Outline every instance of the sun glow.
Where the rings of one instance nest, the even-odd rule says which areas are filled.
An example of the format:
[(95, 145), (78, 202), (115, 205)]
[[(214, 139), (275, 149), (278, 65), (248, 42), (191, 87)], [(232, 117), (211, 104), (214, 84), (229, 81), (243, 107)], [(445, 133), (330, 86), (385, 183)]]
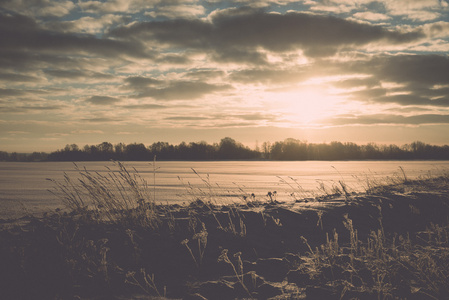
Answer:
[(286, 118), (291, 122), (298, 125), (309, 125), (311, 126), (320, 124), (320, 120), (328, 118), (335, 114), (337, 111), (337, 105), (340, 101), (337, 95), (332, 95), (328, 93), (322, 88), (318, 87), (301, 89), (296, 91), (291, 91), (282, 95)]

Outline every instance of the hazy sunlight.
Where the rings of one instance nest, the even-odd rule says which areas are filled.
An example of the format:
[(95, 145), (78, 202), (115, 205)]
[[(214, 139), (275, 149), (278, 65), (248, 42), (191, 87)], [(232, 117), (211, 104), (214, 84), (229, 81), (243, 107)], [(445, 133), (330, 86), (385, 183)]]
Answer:
[(302, 125), (312, 125), (320, 120), (328, 118), (334, 114), (338, 100), (336, 96), (327, 94), (325, 90), (319, 86), (312, 88), (303, 89), (281, 95), (285, 104), (285, 112), (287, 119), (294, 123)]

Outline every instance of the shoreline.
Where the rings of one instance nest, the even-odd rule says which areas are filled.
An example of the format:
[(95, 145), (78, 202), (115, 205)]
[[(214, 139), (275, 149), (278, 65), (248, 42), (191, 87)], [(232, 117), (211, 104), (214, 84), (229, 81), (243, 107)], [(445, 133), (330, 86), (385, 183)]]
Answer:
[[(327, 159), (294, 159), (290, 160), (286, 159), (218, 159), (202, 160), (194, 159), (190, 160), (186, 159), (158, 159), (157, 162), (352, 162), (350, 161), (359, 162), (372, 162), (376, 161), (387, 162), (393, 162), (395, 161), (402, 162), (425, 161), (423, 162), (433, 161), (438, 162), (445, 161), (449, 161), (448, 157), (443, 158), (402, 158), (404, 159), (397, 158), (381, 159), (383, 158), (351, 159), (333, 159), (335, 160)], [(145, 162), (152, 163), (155, 161), (150, 159), (146, 160), (117, 160), (113, 159), (97, 160), (50, 160), (28, 161), (10, 161), (4, 160), (0, 161), (0, 163), (59, 163), (63, 162), (74, 163), (78, 163), (105, 162), (118, 161), (126, 163), (130, 163), (134, 162), (139, 163)]]
[[(132, 173), (136, 173), (133, 167), (137, 168), (138, 175), (144, 178), (152, 190), (155, 176), (156, 178), (157, 203), (180, 203), (192, 200), (190, 193), (199, 195), (203, 192), (211, 193), (203, 180), (209, 180), (213, 187), (213, 195), (219, 202), (221, 195), (225, 202), (241, 202), (243, 196), (255, 193), (259, 201), (266, 197), (268, 191), (277, 191), (277, 200), (286, 201), (322, 194), (322, 185), (331, 190), (341, 180), (353, 191), (365, 191), (368, 180), (374, 182), (386, 181), (387, 178), (401, 176), (399, 166), (402, 166), (410, 179), (444, 174), (449, 166), (449, 161), (439, 163), (422, 161), (406, 162), (312, 162), (308, 162), (216, 162), (159, 162), (155, 173), (151, 164), (143, 162), (125, 163)], [(48, 178), (63, 182), (65, 173), (76, 181), (80, 174), (73, 164), (68, 162), (30, 164), (10, 163), (1, 164), (5, 170), (0, 175), (0, 202), (2, 209), (0, 218), (4, 219), (21, 217), (26, 210), (39, 215), (46, 210), (54, 210), (62, 205), (61, 196), (56, 197), (48, 192), (56, 187), (52, 181), (44, 180)], [(115, 163), (90, 162), (77, 164), (82, 170), (85, 166), (91, 173), (98, 172), (102, 174), (119, 171)], [(199, 175), (192, 172), (193, 167)], [(295, 197), (290, 196), (294, 191)]]

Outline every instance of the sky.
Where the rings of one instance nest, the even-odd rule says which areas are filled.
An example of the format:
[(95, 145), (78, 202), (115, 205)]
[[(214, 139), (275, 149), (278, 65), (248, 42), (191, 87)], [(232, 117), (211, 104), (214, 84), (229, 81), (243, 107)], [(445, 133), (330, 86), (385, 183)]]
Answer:
[(449, 144), (449, 0), (300, 0), (225, 1), (215, 0), (115, 0), (111, 1), (57, 0), (0, 0), (0, 150), (21, 152), (52, 151), (63, 148), (67, 144), (90, 145), (105, 142), (143, 143), (147, 145), (160, 141), (172, 143), (205, 141), (212, 144), (228, 136), (253, 148), (258, 143), (280, 141), (290, 137), (314, 144), (333, 141), (400, 145), (417, 141), (438, 145)]

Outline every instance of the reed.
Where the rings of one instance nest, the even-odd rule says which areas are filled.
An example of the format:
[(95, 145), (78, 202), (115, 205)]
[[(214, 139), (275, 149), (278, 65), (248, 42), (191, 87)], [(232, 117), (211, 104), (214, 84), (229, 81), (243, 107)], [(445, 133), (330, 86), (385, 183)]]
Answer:
[(120, 223), (124, 222), (139, 223), (151, 227), (157, 227), (160, 221), (155, 208), (155, 192), (152, 193), (147, 181), (141, 176), (137, 170), (133, 168), (131, 172), (122, 162), (114, 162), (116, 170), (106, 167), (108, 172), (104, 175), (97, 172), (92, 172), (85, 168), (80, 168), (75, 164), (75, 168), (78, 173), (76, 181), (65, 174), (62, 182), (51, 179), (46, 179), (51, 181), (55, 184), (54, 189), (49, 191), (60, 199), (69, 210), (80, 213), (93, 212), (92, 216), (99, 221), (106, 220), (113, 223)]

